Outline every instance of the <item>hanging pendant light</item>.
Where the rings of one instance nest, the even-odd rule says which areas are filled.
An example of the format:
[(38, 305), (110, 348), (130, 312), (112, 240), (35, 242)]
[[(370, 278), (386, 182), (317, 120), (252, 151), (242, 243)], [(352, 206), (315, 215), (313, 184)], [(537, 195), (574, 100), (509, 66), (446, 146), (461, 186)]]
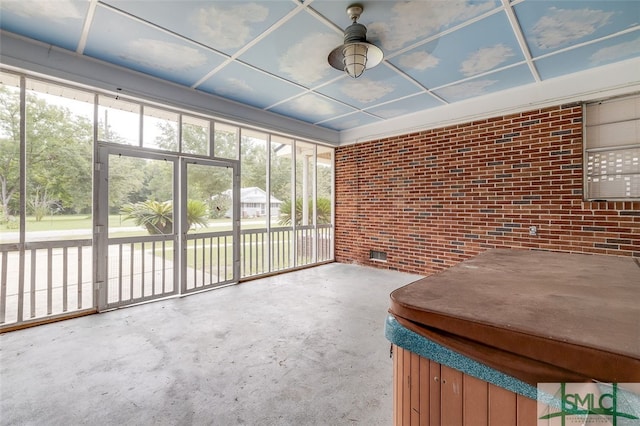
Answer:
[(383, 53), (381, 49), (374, 45), (367, 42), (366, 37), (367, 30), (365, 26), (357, 22), (363, 10), (362, 5), (356, 4), (347, 7), (347, 13), (352, 21), (351, 25), (344, 30), (344, 44), (334, 49), (330, 54), (328, 58), (329, 63), (332, 67), (345, 72), (353, 78), (357, 78), (362, 75), (365, 69), (371, 68), (379, 64), (383, 58)]

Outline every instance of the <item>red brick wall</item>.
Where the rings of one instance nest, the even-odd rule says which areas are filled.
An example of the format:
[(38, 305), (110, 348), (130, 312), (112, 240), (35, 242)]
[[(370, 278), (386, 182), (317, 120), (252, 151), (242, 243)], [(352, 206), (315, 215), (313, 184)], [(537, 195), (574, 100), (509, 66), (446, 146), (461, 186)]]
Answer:
[[(340, 262), (352, 262), (416, 273), (427, 274), (444, 269), (490, 248), (521, 248), (640, 257), (640, 202), (585, 202), (582, 198), (582, 109), (579, 104), (533, 111), (340, 147), (336, 150), (336, 259)], [(369, 260), (370, 249), (387, 252), (387, 264)], [(538, 226), (538, 236), (529, 236), (530, 225)]]

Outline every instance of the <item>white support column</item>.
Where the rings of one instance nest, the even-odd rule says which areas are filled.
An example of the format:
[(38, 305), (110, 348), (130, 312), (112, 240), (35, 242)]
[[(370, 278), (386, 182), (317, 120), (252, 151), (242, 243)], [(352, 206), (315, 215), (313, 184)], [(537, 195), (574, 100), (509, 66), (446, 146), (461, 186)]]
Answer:
[(20, 150), (19, 173), (20, 178), (19, 185), (19, 209), (20, 213), (19, 224), (19, 263), (18, 294), (17, 323), (23, 322), (24, 317), (23, 306), (25, 271), (25, 241), (26, 237), (25, 233), (26, 219), (26, 122), (26, 80), (24, 76), (20, 76)]
[(101, 147), (96, 143), (94, 165), (93, 217), (93, 247), (94, 305), (99, 311), (105, 309), (107, 305), (107, 301), (108, 257), (108, 235), (109, 231), (108, 224), (109, 203), (108, 196), (108, 185), (109, 153), (107, 148)]
[[(173, 218), (178, 217), (177, 221), (174, 220), (173, 230), (174, 236), (174, 253), (179, 253), (179, 255), (174, 257), (174, 261), (177, 261), (178, 268), (174, 268), (174, 283), (179, 283), (179, 294), (186, 294), (187, 290), (187, 233), (188, 233), (186, 212), (187, 204), (187, 160), (182, 157), (179, 162), (174, 168), (174, 174), (173, 179), (174, 187)], [(180, 170), (175, 170), (177, 166)], [(180, 271), (179, 276), (176, 271)], [(175, 200), (179, 201), (176, 204)]]
[(233, 227), (233, 275), (236, 282), (241, 278), (241, 235), (240, 229), (241, 225), (240, 212), (240, 206), (241, 202), (240, 197), (240, 188), (241, 182), (240, 177), (241, 169), (240, 165), (242, 161), (239, 161), (233, 165), (233, 187), (232, 191), (233, 195), (233, 211), (232, 215)]

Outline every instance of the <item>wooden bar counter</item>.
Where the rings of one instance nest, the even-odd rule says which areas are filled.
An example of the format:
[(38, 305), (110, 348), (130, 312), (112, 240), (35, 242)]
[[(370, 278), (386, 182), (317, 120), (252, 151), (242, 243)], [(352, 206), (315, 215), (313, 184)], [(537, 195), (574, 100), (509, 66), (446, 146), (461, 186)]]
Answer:
[(585, 382), (640, 383), (640, 262), (633, 258), (521, 250), (493, 249), (438, 274), (417, 281), (393, 291), (385, 332), (392, 345), (394, 361), (394, 425), (456, 426), (460, 425), (521, 426), (537, 425), (536, 388), (538, 383)]

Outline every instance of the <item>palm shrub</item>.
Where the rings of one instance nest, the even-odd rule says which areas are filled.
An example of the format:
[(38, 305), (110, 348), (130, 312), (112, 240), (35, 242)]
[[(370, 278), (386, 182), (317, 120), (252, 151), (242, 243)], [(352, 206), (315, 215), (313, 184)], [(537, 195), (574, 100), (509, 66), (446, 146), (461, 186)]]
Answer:
[[(160, 202), (152, 200), (141, 201), (143, 202), (125, 204), (121, 209), (121, 213), (125, 215), (124, 220), (133, 220), (136, 225), (145, 227), (150, 235), (163, 234), (169, 234), (173, 232), (173, 208), (172, 201), (168, 201)], [(199, 200), (187, 200), (187, 228), (189, 229), (194, 225), (207, 226), (208, 220), (208, 209), (205, 203)]]
[(124, 220), (133, 220), (136, 225), (145, 227), (149, 233), (153, 235), (160, 234), (168, 234), (172, 232), (173, 228), (173, 216), (172, 218), (173, 209), (171, 201), (160, 202), (152, 200), (147, 200), (141, 202), (124, 204), (121, 209), (121, 213), (125, 215)]
[(208, 226), (209, 212), (208, 205), (204, 202), (199, 200), (189, 199), (187, 202), (186, 217), (187, 215), (187, 229), (191, 229), (192, 225), (198, 225), (204, 227)]
[(331, 208), (331, 200), (327, 198), (318, 198), (316, 208), (317, 206), (317, 224), (330, 224), (332, 219)]
[[(327, 198), (318, 198), (316, 203), (317, 211), (317, 224), (327, 224), (331, 223), (331, 200)], [(280, 209), (279, 224), (283, 226), (291, 226), (291, 200), (287, 199), (281, 204)], [(302, 225), (303, 209), (303, 203), (302, 198), (296, 198), (295, 207), (295, 221), (296, 225)], [(313, 213), (313, 201), (309, 199), (309, 204), (308, 213), (309, 211), (308, 223), (313, 223), (312, 217)]]

